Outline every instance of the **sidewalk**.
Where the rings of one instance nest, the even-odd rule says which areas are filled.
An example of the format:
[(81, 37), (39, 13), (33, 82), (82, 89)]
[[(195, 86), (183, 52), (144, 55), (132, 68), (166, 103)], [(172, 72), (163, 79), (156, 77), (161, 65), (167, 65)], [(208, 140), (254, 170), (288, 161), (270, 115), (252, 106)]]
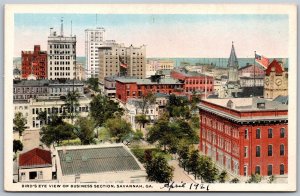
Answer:
[(171, 160), (167, 163), (169, 163), (169, 165), (174, 167), (174, 172), (173, 181), (178, 182), (195, 183), (194, 178), (189, 175), (187, 175), (187, 173), (182, 169), (184, 168), (179, 167), (178, 162), (178, 160)]

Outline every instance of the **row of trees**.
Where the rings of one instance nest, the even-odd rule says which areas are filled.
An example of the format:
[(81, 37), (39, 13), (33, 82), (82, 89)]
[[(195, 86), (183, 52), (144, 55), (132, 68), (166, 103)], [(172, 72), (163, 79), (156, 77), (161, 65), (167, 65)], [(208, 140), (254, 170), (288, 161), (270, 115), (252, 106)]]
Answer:
[(197, 150), (190, 150), (190, 148), (186, 146), (183, 146), (178, 152), (180, 165), (189, 173), (191, 172), (194, 175), (195, 179), (201, 178), (201, 180), (203, 180), (208, 183), (212, 183), (219, 179), (219, 182), (225, 182), (226, 174), (227, 176), (226, 172), (222, 172), (219, 177), (218, 174), (218, 170), (210, 158), (205, 156), (200, 156), (199, 151)]

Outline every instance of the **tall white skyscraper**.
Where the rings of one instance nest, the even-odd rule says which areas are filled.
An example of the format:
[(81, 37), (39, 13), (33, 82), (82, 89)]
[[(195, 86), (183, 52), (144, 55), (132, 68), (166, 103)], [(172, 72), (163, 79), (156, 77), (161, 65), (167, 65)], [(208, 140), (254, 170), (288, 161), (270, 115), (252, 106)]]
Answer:
[(48, 38), (48, 45), (47, 49), (48, 57), (48, 79), (52, 80), (61, 79), (74, 79), (75, 75), (76, 61), (76, 36), (64, 36), (63, 31), (63, 21), (61, 21), (61, 31), (59, 36), (54, 30), (53, 32), (51, 27), (50, 31), (50, 35)]
[(97, 78), (99, 74), (99, 66), (98, 51), (98, 47), (104, 45), (105, 35), (105, 29), (101, 27), (97, 27), (96, 29), (86, 29), (85, 32), (85, 47), (86, 67), (86, 77), (89, 78), (94, 77), (92, 78)]

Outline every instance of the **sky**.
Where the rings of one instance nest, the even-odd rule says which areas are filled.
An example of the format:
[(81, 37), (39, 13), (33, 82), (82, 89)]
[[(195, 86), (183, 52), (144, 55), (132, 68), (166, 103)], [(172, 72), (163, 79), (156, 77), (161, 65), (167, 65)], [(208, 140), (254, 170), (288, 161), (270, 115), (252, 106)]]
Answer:
[(64, 23), (64, 35), (71, 35), (71, 20), (72, 22), (72, 34), (77, 36), (77, 56), (85, 56), (85, 39), (84, 30), (88, 28), (104, 27), (106, 31), (105, 39), (110, 40), (115, 40), (119, 43), (123, 43), (127, 46), (132, 45), (137, 46), (146, 45), (146, 57), (155, 57), (174, 58), (178, 57), (193, 58), (228, 58), (230, 53), (232, 40), (233, 41), (238, 58), (253, 58), (254, 51), (267, 57), (280, 57), (284, 58), (288, 57), (288, 38), (289, 36), (288, 15), (252, 15), (228, 14), (227, 15), (207, 14), (101, 14), (15, 14), (14, 45), (14, 57), (20, 57), (22, 50), (33, 50), (33, 45), (41, 45), (41, 50), (47, 50), (47, 39), (51, 27), (60, 34), (60, 21), (63, 16)]

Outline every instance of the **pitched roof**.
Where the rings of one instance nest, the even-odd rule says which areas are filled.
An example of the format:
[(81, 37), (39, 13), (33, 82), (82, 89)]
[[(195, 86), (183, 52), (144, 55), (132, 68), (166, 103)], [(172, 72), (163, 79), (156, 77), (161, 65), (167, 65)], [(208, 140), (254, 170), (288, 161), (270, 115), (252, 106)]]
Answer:
[(70, 149), (62, 150), (58, 150), (58, 156), (59, 156), (62, 173), (64, 175), (89, 174), (87, 173), (99, 173), (108, 172), (125, 171), (140, 170), (142, 169), (131, 153), (122, 146), (98, 147), (93, 147), (85, 148), (81, 146), (75, 149)]
[(37, 148), (35, 148), (29, 151), (21, 154), (20, 153), (19, 160), (19, 167), (26, 168), (37, 167), (50, 166), (52, 165), (51, 152), (49, 151)]
[(280, 95), (273, 100), (274, 101), (276, 101), (281, 103), (284, 104), (288, 105), (288, 96), (284, 96)]
[[(247, 64), (246, 66), (239, 68), (239, 72), (240, 71), (247, 68), (252, 67), (254, 67), (253, 64)], [(262, 70), (263, 70), (263, 67), (261, 66), (255, 65), (255, 69)]]
[(227, 67), (233, 67), (237, 68), (239, 67), (237, 58), (234, 47), (233, 43), (232, 42), (232, 47), (229, 59), (228, 58), (228, 63)]
[(266, 75), (270, 75), (270, 71), (271, 72), (274, 70), (276, 74), (276, 75), (280, 75), (284, 72), (284, 68), (275, 58), (269, 65), (267, 69), (266, 70)]

